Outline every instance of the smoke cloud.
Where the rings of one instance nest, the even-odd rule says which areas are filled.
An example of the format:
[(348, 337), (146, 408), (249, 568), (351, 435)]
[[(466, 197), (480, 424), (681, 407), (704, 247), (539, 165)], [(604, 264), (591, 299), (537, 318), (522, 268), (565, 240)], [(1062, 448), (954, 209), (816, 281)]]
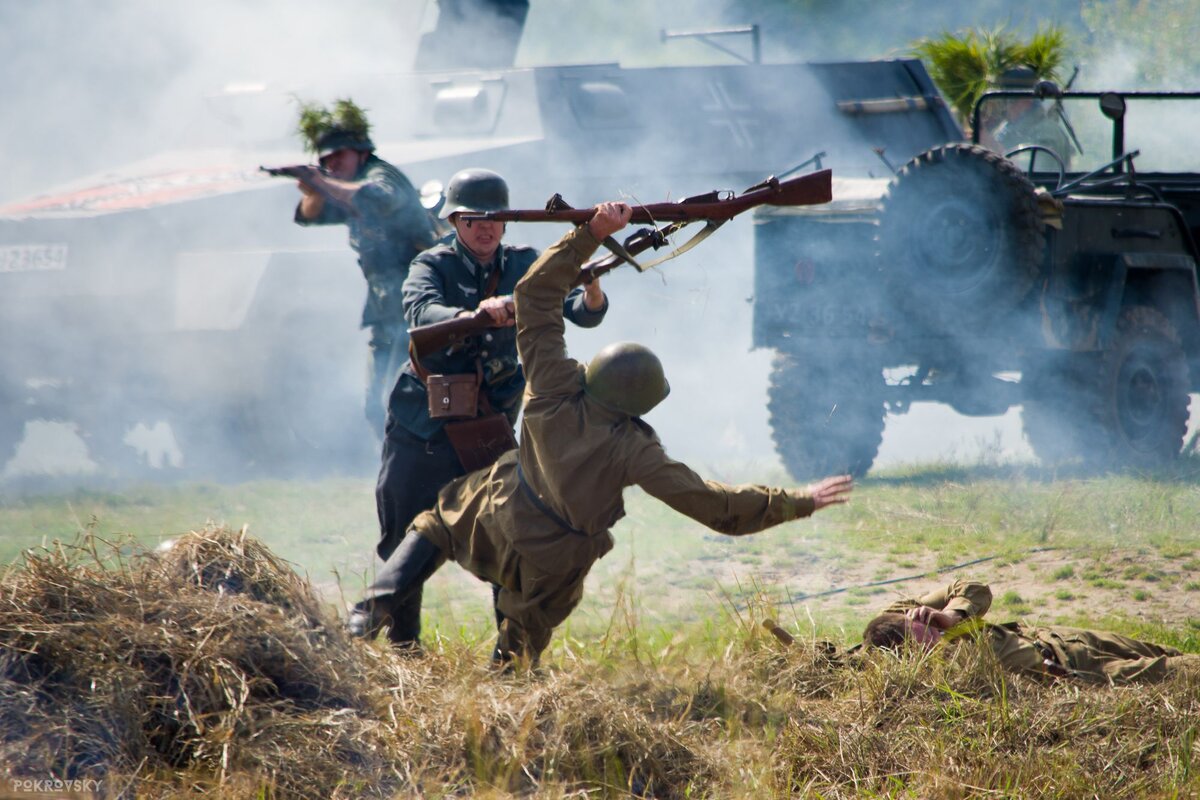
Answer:
[[(0, 144), (9, 155), (0, 202), (23, 208), (0, 222), (0, 248), (22, 268), (0, 272), (4, 373), (24, 381), (0, 388), (9, 415), (0, 431), (1, 462), (24, 437), (27, 450), (45, 450), (46, 424), (60, 424), (81, 479), (105, 474), (115, 451), (160, 475), (181, 464), (206, 463), (217, 477), (258, 474), (273, 454), (296, 451), (295, 434), (255, 435), (281, 403), (293, 402), (301, 429), (348, 442), (343, 450), (282, 471), (291, 475), (318, 474), (332, 464), (353, 474), (370, 475), (377, 457), (359, 414), (366, 359), (365, 335), (356, 328), (364, 287), (342, 229), (301, 230), (290, 221), (297, 192), (288, 182), (251, 181), (256, 164), (304, 159), (294, 126), (295, 97), (324, 101), (351, 95), (369, 109), (381, 155), (405, 168), (416, 185), (471, 165), (504, 169), (519, 204), (537, 207), (556, 190), (577, 206), (617, 196), (645, 202), (746, 185), (824, 151), (837, 175), (886, 178), (891, 175), (866, 140), (828, 111), (827, 85), (740, 85), (725, 94), (705, 86), (701, 112), (726, 119), (669, 142), (653, 137), (674, 115), (696, 113), (665, 84), (656, 102), (632, 108), (605, 104), (609, 89), (588, 90), (591, 110), (561, 100), (547, 112), (592, 115), (605, 147), (554, 142), (519, 157), (517, 145), (491, 152), (430, 135), (429, 98), (409, 76), (420, 34), (437, 20), (436, 4), (414, 1), (162, 3), (157, 0), (0, 0), (0, 60), (9, 76)], [(660, 352), (674, 387), (672, 398), (650, 417), (673, 455), (727, 469), (733, 463), (756, 475), (778, 467), (766, 411), (772, 353), (752, 347), (755, 229), (749, 217), (732, 222), (693, 252), (647, 276), (620, 271), (605, 281), (613, 302), (608, 323), (595, 331), (569, 330), (571, 353), (584, 360), (610, 340), (638, 340)], [(624, 67), (736, 64), (737, 59), (692, 39), (662, 39), (661, 31), (761, 22), (765, 60), (863, 59), (902, 54), (913, 38), (969, 24), (1031, 25), (1037, 17), (1004, 3), (952, 4), (923, 19), (903, 13), (849, 20), (816, 3), (802, 21), (788, 3), (532, 1), (517, 64), (620, 64)], [(915, 407), (909, 416), (890, 419), (878, 464), (980, 452), (1027, 457), (1015, 415), (967, 420), (939, 407)], [(92, 206), (28, 222), (29, 198), (96, 185), (121, 186), (118, 200), (134, 207), (148, 194), (171, 199), (143, 210), (98, 215)], [(776, 96), (794, 104), (794, 138), (782, 139), (760, 129), (756, 109)], [(547, 115), (533, 131), (520, 124), (539, 115), (498, 116), (491, 134), (511, 144), (560, 124)], [(511, 226), (506, 241), (544, 246), (560, 234), (553, 227)], [(703, 163), (690, 149), (715, 136), (726, 137), (728, 164)], [(186, 195), (196, 181), (251, 187)], [(721, 44), (749, 56), (749, 38), (730, 37)], [(522, 72), (507, 83), (510, 101), (532, 76)], [(740, 151), (756, 152), (759, 160), (737, 160)]]

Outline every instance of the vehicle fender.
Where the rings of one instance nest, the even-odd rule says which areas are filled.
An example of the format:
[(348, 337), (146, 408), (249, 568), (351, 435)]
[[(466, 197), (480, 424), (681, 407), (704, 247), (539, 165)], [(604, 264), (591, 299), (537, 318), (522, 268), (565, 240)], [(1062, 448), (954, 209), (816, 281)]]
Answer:
[(1162, 310), (1176, 327), (1190, 356), (1195, 356), (1200, 346), (1200, 288), (1197, 281), (1196, 262), (1191, 255), (1180, 253), (1151, 252), (1119, 253), (1114, 266), (1116, 273), (1107, 293), (1101, 318), (1099, 342), (1103, 349), (1114, 335), (1121, 309), (1133, 305), (1148, 305)]

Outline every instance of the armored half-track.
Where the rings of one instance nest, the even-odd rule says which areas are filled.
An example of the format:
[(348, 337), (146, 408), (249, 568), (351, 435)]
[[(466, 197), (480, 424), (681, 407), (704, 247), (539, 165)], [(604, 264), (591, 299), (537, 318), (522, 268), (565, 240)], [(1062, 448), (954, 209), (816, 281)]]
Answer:
[(776, 350), (770, 394), (771, 425), (779, 454), (796, 479), (845, 470), (860, 476), (872, 466), (888, 414), (903, 414), (916, 402), (941, 402), (968, 416), (991, 416), (1021, 405), (1025, 436), (1043, 462), (1095, 469), (1155, 469), (1175, 460), (1184, 446), (1190, 392), (1200, 389), (1200, 295), (1197, 291), (1197, 234), (1200, 230), (1200, 159), (1186, 143), (1200, 109), (1200, 94), (1064, 91), (1042, 83), (1034, 91), (989, 92), (976, 105), (971, 141), (940, 143), (899, 164), (887, 181), (841, 175), (829, 208), (764, 210), (756, 216), (754, 343)]

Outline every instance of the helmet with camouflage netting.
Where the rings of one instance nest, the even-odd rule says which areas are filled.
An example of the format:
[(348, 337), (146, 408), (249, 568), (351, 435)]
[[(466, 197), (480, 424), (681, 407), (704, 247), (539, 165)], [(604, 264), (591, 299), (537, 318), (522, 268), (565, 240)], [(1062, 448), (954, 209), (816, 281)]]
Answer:
[(502, 176), (491, 170), (479, 168), (468, 168), (455, 173), (450, 179), (445, 194), (445, 202), (439, 214), (439, 218), (446, 219), (455, 212), (488, 212), (509, 209), (509, 195), (507, 183)]
[(659, 358), (647, 348), (637, 343), (624, 342), (607, 345), (588, 363), (585, 380), (585, 393), (605, 406), (616, 409), (632, 416), (643, 416), (668, 396), (670, 389)]
[(343, 149), (371, 152), (376, 148), (369, 136), (370, 125), (363, 110), (348, 98), (336, 100), (332, 109), (313, 103), (301, 103), (298, 129), (309, 150), (321, 158)]

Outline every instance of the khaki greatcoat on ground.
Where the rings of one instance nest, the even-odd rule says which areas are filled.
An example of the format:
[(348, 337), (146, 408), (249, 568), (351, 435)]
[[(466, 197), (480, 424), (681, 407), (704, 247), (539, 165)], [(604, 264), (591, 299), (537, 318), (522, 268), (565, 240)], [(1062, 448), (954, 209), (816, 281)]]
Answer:
[[(1082, 680), (1095, 683), (1127, 684), (1162, 680), (1173, 670), (1188, 664), (1200, 669), (1200, 656), (1185, 654), (1174, 648), (1137, 640), (1116, 633), (1059, 626), (1033, 626), (1018, 622), (1001, 624), (985, 624), (983, 630), (1001, 666), (1010, 671), (1038, 675), (1047, 675), (1044, 659), (1049, 659)], [(885, 609), (885, 613), (901, 613), (923, 605), (946, 611), (963, 611), (969, 620), (946, 633), (946, 640), (951, 640), (979, 626), (969, 621), (980, 618), (990, 609), (992, 597), (991, 589), (985, 584), (958, 580), (944, 588), (915, 599), (898, 601)]]

